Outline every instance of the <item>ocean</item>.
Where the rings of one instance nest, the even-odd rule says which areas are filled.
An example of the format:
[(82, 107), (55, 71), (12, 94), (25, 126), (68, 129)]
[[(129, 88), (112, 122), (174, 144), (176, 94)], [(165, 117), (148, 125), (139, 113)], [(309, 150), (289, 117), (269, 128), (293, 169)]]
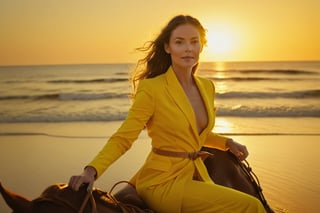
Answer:
[[(216, 128), (218, 132), (228, 134), (319, 134), (320, 114), (320, 61), (304, 62), (201, 62), (197, 74), (210, 79), (214, 82), (216, 89), (216, 96), (217, 118)], [(0, 123), (25, 122), (60, 122), (93, 121), (114, 121), (123, 120), (126, 116), (131, 103), (129, 97), (131, 89), (128, 79), (128, 73), (134, 68), (134, 64), (86, 64), (82, 65), (58, 65), (36, 66), (14, 66), (0, 67)], [(293, 125), (287, 125), (288, 120), (305, 121), (302, 126), (299, 121)], [(227, 122), (222, 118), (232, 118), (235, 122)], [(258, 125), (256, 121), (259, 117)]]

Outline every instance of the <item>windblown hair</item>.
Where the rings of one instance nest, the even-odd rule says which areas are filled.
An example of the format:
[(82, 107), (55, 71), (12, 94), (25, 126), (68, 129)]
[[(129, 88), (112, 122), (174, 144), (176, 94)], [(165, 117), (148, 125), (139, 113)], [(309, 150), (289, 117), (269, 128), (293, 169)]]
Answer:
[[(199, 32), (200, 36), (200, 40), (203, 46), (205, 46), (207, 42), (206, 37), (206, 31), (199, 21), (195, 18), (191, 16), (187, 15), (178, 15), (173, 18), (162, 30), (155, 40), (147, 42), (143, 46), (136, 49), (146, 54), (144, 58), (143, 58), (138, 61), (135, 69), (131, 75), (130, 81), (132, 82), (133, 88), (133, 93), (135, 93), (136, 87), (140, 80), (147, 78), (152, 78), (157, 76), (166, 72), (171, 65), (171, 59), (170, 55), (165, 50), (165, 44), (169, 44), (170, 37), (173, 31), (179, 26), (185, 24), (190, 24), (197, 28)], [(197, 68), (198, 64), (193, 67), (193, 73)]]

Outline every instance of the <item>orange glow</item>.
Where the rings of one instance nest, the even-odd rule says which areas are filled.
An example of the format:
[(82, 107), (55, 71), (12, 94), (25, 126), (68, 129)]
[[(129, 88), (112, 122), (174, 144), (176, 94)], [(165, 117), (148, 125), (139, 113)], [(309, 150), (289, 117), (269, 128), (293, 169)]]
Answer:
[(234, 52), (237, 45), (237, 37), (238, 37), (235, 32), (232, 32), (232, 30), (227, 28), (227, 25), (221, 25), (219, 26), (209, 26), (207, 35), (208, 45), (205, 58), (206, 57), (207, 57), (209, 61), (226, 61), (231, 60), (232, 55), (234, 55)]
[[(297, 60), (320, 60), (320, 42), (318, 42), (320, 35), (320, 20), (319, 16), (320, 0), (291, 1), (289, 6), (287, 1), (270, 0), (267, 5), (255, 2), (204, 0), (196, 4), (182, 0), (171, 1), (167, 0), (154, 0), (151, 5), (143, 1), (98, 1), (93, 4), (87, 1), (36, 1), (22, 1), (17, 4), (13, 1), (4, 1), (0, 8), (0, 26), (1, 30), (0, 49), (0, 65), (93, 63), (117, 63), (136, 62), (141, 56), (133, 51), (145, 42), (155, 37), (166, 23), (174, 16), (178, 14), (189, 14), (199, 19), (208, 31), (208, 46), (201, 55), (201, 61), (234, 61)], [(160, 15), (154, 15), (155, 10)], [(163, 7), (163, 5), (170, 5), (170, 7)]]

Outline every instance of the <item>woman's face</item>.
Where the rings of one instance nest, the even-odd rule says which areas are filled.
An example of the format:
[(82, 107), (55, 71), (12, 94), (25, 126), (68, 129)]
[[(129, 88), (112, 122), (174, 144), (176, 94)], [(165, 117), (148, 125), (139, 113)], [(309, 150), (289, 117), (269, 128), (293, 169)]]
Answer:
[(199, 57), (202, 50), (202, 44), (200, 39), (200, 35), (196, 27), (190, 24), (184, 24), (179, 26), (172, 31), (170, 39), (168, 44), (165, 44), (165, 51), (171, 55), (172, 64), (174, 67), (185, 68), (191, 68), (198, 63)]

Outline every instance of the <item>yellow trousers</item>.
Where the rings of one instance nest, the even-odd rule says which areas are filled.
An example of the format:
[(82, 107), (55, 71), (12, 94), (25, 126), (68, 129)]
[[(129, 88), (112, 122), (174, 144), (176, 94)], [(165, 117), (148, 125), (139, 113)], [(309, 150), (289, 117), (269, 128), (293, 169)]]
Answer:
[(185, 185), (181, 212), (184, 213), (265, 213), (265, 210), (261, 202), (256, 198), (250, 195), (240, 192), (236, 190), (215, 184), (202, 182), (201, 181), (189, 180)]

